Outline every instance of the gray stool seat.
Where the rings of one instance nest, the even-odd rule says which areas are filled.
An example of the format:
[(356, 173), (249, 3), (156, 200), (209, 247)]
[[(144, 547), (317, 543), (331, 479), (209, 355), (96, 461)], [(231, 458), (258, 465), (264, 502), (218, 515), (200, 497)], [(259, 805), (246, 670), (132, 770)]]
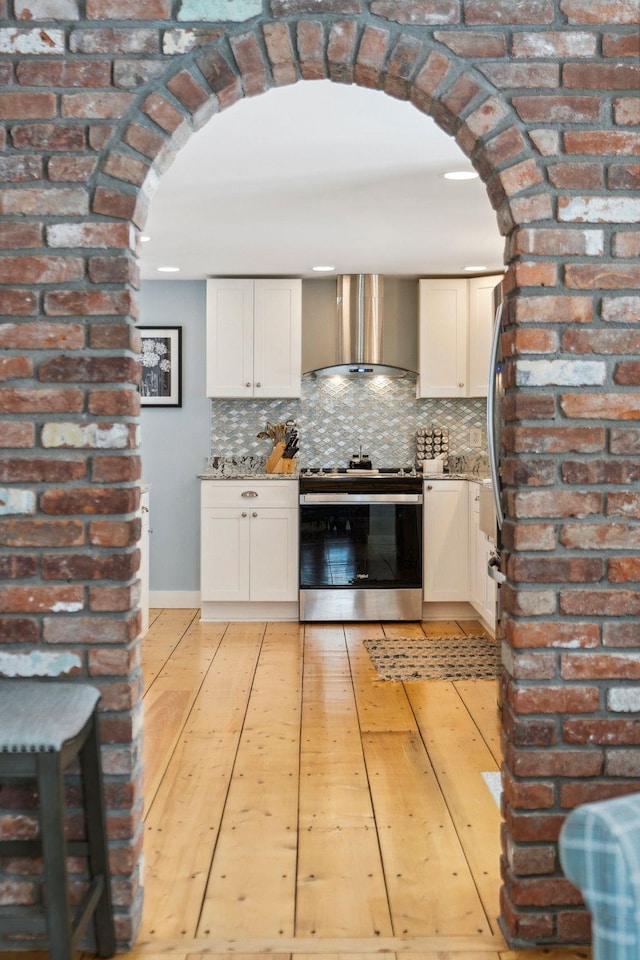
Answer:
[(23, 680), (0, 680), (0, 753), (61, 751), (66, 742), (75, 737), (90, 718), (97, 705), (100, 695), (98, 689), (85, 684), (46, 683)]
[[(116, 948), (110, 888), (97, 714), (99, 691), (88, 684), (14, 679), (0, 681), (0, 784), (35, 780), (38, 785), (40, 834), (37, 840), (0, 840), (0, 857), (42, 857), (44, 891), (43, 904), (36, 907), (0, 907), (0, 951), (21, 949), (30, 950), (46, 947), (52, 960), (71, 960), (89, 924), (93, 920), (97, 955), (101, 957), (113, 957)], [(86, 840), (66, 842), (65, 833), (64, 771), (77, 757), (82, 776)], [(87, 858), (89, 885), (81, 904), (74, 912), (70, 906), (67, 861), (70, 856)]]

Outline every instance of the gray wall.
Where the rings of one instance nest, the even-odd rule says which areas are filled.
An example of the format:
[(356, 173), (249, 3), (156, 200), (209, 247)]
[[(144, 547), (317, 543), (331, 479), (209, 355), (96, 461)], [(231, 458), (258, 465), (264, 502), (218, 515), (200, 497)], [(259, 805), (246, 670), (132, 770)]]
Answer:
[(141, 286), (140, 326), (182, 326), (182, 408), (143, 407), (141, 414), (141, 447), (143, 480), (151, 484), (150, 501), (151, 552), (150, 569), (150, 587), (152, 591), (199, 591), (199, 482), (196, 475), (203, 472), (209, 449), (210, 403), (205, 394), (205, 322), (206, 286), (204, 281), (144, 281)]

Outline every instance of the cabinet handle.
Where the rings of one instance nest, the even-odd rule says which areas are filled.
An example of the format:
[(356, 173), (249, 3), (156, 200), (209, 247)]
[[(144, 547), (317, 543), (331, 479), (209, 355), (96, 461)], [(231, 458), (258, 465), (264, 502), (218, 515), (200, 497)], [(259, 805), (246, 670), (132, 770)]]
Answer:
[(458, 385), (459, 388), (463, 388), (464, 386), (464, 382), (459, 382)]
[(145, 507), (147, 506), (142, 506), (141, 509), (141, 513), (149, 513), (149, 508)]
[(256, 385), (257, 388), (261, 388), (261, 383), (259, 382), (257, 382)]
[(248, 388), (252, 387), (250, 382), (246, 382), (245, 386)]
[(241, 495), (244, 498), (254, 498), (258, 497), (259, 494), (255, 491), (249, 490), (245, 491), (243, 491)]
[(426, 488), (428, 492), (429, 491), (433, 489), (432, 485), (428, 484)]
[(252, 512), (252, 517), (256, 517), (258, 516), (257, 512)]
[(241, 516), (244, 518), (246, 518), (248, 516), (247, 512), (242, 512)]

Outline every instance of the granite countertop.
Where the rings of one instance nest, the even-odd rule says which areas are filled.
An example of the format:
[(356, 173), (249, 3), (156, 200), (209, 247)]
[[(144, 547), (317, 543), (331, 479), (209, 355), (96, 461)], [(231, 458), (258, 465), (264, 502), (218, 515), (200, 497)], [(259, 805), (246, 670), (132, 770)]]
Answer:
[(473, 482), (482, 483), (486, 481), (490, 481), (490, 477), (473, 473), (465, 472), (455, 472), (451, 473), (445, 473), (423, 474), (424, 480), (464, 480)]
[(220, 473), (208, 473), (198, 474), (198, 479), (208, 481), (265, 480), (285, 480), (289, 481), (293, 480), (297, 481), (299, 478), (298, 472), (290, 474), (280, 473), (271, 473), (253, 471), (249, 472), (228, 473), (226, 474)]
[[(198, 479), (208, 481), (263, 480), (277, 480), (298, 481), (300, 476), (299, 472), (291, 474), (283, 474), (252, 471), (224, 474), (219, 472), (198, 474)], [(460, 473), (416, 474), (426, 480), (463, 480), (480, 483), (489, 482), (491, 478), (475, 474), (458, 472)]]
[[(221, 456), (208, 457), (204, 472), (198, 474), (198, 479), (206, 481), (233, 480), (247, 481), (268, 480), (280, 480), (297, 481), (307, 468), (297, 461), (294, 473), (267, 473), (265, 469), (265, 458), (257, 456)], [(426, 480), (465, 480), (481, 483), (488, 479), (486, 458), (471, 458), (471, 463), (466, 459), (457, 458), (453, 465), (459, 469), (446, 473), (416, 474)]]
[(295, 459), (295, 467), (293, 473), (266, 473), (266, 457), (251, 455), (215, 455), (207, 458), (204, 472), (198, 475), (198, 479), (205, 480), (298, 480), (299, 462)]

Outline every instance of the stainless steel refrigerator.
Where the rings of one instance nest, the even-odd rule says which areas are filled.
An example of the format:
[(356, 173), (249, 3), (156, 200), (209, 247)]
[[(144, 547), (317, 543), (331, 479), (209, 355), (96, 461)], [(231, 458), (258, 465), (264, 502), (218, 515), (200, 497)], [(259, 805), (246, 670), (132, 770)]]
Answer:
[(489, 576), (496, 582), (496, 630), (501, 616), (500, 586), (507, 579), (502, 571), (502, 553), (501, 532), (504, 518), (501, 495), (502, 489), (501, 466), (501, 432), (503, 416), (502, 407), (503, 394), (501, 337), (502, 333), (503, 297), (502, 284), (498, 284), (494, 291), (495, 316), (490, 359), (487, 404), (487, 435), (489, 464), (495, 516), (492, 523), (495, 548), (489, 560), (488, 567)]

